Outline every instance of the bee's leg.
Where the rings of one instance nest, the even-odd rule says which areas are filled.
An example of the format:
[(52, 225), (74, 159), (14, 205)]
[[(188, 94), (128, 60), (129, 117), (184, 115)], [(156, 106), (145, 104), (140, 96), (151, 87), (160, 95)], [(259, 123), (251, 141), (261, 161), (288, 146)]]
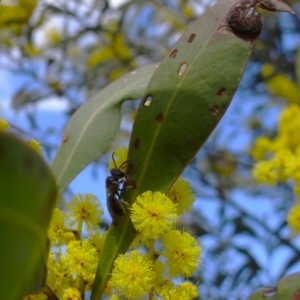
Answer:
[(125, 204), (124, 206), (121, 200), (123, 200), (119, 198), (118, 200), (117, 196), (116, 194), (113, 200), (112, 207), (113, 205), (113, 211), (115, 215), (119, 216), (123, 216), (125, 213)]
[(120, 198), (119, 201), (121, 204), (122, 206), (123, 204), (123, 207), (129, 208), (130, 206), (128, 202), (127, 202), (122, 198)]
[(117, 191), (122, 192), (127, 190), (127, 188), (125, 187), (120, 187), (122, 188), (118, 188)]
[(115, 199), (121, 203), (119, 204), (126, 206), (128, 208), (129, 207), (129, 203), (127, 202), (121, 197), (120, 193), (116, 193), (115, 195)]

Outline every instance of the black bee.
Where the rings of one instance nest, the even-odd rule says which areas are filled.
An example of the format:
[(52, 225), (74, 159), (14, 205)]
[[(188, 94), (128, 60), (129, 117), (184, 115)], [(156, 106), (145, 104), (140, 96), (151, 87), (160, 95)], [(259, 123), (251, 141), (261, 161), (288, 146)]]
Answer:
[(121, 195), (121, 191), (122, 192), (126, 190), (125, 183), (125, 174), (121, 169), (124, 164), (128, 162), (128, 161), (123, 162), (119, 168), (118, 169), (114, 158), (114, 152), (112, 155), (112, 159), (114, 163), (115, 167), (110, 170), (111, 175), (106, 178), (106, 186), (107, 200), (107, 204), (108, 210), (113, 220), (115, 215), (119, 216), (123, 216), (125, 213), (125, 206), (129, 204), (123, 200)]

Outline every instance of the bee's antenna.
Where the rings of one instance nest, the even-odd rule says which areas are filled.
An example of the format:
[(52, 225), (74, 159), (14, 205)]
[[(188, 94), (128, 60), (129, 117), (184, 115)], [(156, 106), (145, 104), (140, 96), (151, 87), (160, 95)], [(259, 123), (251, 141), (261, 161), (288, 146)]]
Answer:
[(113, 152), (112, 155), (112, 159), (114, 163), (115, 168), (118, 169), (118, 168), (115, 161), (114, 156), (115, 152)]
[(132, 160), (128, 160), (124, 161), (120, 166), (119, 169), (121, 170), (124, 164), (128, 163), (128, 162)]
[(112, 155), (112, 159), (114, 163), (115, 168), (121, 170), (123, 166), (124, 165), (130, 161), (132, 160), (127, 160), (123, 162), (120, 166), (121, 167), (117, 167), (117, 166), (114, 156), (115, 152), (113, 152)]

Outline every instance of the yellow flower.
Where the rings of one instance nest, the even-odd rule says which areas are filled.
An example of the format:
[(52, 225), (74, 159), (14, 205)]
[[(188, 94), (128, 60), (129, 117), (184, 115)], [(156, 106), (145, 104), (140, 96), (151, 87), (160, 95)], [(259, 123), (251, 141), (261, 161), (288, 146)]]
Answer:
[(284, 182), (289, 178), (289, 174), (288, 169), (287, 169), (289, 165), (291, 160), (293, 160), (293, 155), (290, 150), (285, 149), (282, 149), (277, 152), (274, 155), (270, 161), (270, 163), (272, 163), (274, 168), (274, 172), (276, 172), (276, 177), (278, 181)]
[(194, 299), (199, 296), (198, 295), (198, 293), (195, 297), (195, 291), (192, 291), (192, 288), (184, 283), (180, 285), (175, 287), (171, 287), (170, 285), (165, 285), (161, 290), (159, 293), (160, 296), (163, 297), (164, 300), (190, 300)]
[(57, 28), (54, 27), (46, 29), (44, 35), (46, 39), (47, 44), (52, 46), (58, 43), (62, 40), (62, 36), (61, 31)]
[(190, 3), (186, 3), (188, 2), (182, 4), (182, 12), (185, 17), (189, 18), (189, 19), (194, 17), (194, 10)]
[(50, 240), (51, 245), (54, 246), (61, 246), (65, 244), (71, 240), (69, 239), (73, 239), (75, 238), (73, 233), (69, 232), (66, 231), (66, 229), (64, 221), (64, 216), (62, 212), (58, 208), (54, 208), (52, 215), (52, 217), (48, 231), (48, 236)]
[(132, 206), (131, 219), (137, 231), (141, 233), (146, 238), (153, 239), (157, 239), (161, 237), (164, 233), (172, 229), (174, 222), (176, 218), (176, 207), (168, 197), (162, 193), (148, 191), (138, 196), (136, 202)]
[(74, 288), (67, 288), (64, 292), (62, 298), (62, 300), (82, 300), (81, 295), (78, 289)]
[(279, 117), (279, 125), (281, 129), (283, 129), (288, 128), (289, 124), (295, 120), (293, 119), (299, 117), (300, 112), (300, 108), (299, 106), (295, 104), (290, 104), (292, 105), (289, 105), (284, 109)]
[(154, 282), (154, 288), (156, 289), (160, 289), (160, 288), (164, 283), (166, 279), (164, 278), (165, 270), (165, 265), (162, 261), (158, 260), (156, 260), (154, 264), (154, 271), (156, 275)]
[(4, 131), (10, 128), (10, 126), (8, 122), (4, 119), (0, 117), (0, 132), (3, 131)]
[(297, 206), (292, 207), (288, 214), (287, 221), (289, 226), (298, 233), (300, 233), (300, 205), (295, 205)]
[(162, 255), (166, 257), (171, 277), (172, 276), (183, 275), (187, 277), (191, 276), (194, 272), (199, 264), (201, 260), (201, 247), (197, 242), (194, 237), (187, 233), (182, 233), (177, 230), (172, 230), (164, 235), (163, 240), (163, 246), (166, 250)]
[(114, 157), (116, 165), (116, 167), (112, 159), (109, 162), (109, 164), (108, 169), (110, 170), (114, 168), (120, 168), (122, 164), (122, 166), (121, 171), (125, 172), (127, 168), (127, 164), (123, 162), (125, 162), (127, 161), (128, 151), (128, 147), (122, 146), (118, 148), (117, 148), (114, 153)]
[(266, 78), (267, 77), (271, 76), (274, 72), (274, 69), (272, 65), (267, 63), (263, 65), (261, 69), (261, 73), (262, 77)]
[(97, 231), (93, 233), (92, 233), (89, 238), (88, 240), (91, 245), (95, 247), (98, 255), (100, 257), (104, 244), (107, 233), (108, 232), (101, 232)]
[(175, 286), (175, 285), (171, 278), (168, 279), (167, 279), (159, 286), (155, 286), (153, 290), (155, 290), (153, 291), (159, 295), (162, 293), (165, 293), (169, 291), (174, 290)]
[(167, 196), (171, 199), (174, 204), (176, 204), (177, 215), (180, 215), (184, 213), (182, 212), (190, 212), (195, 199), (189, 182), (179, 178), (167, 193)]
[(43, 294), (45, 293), (40, 292), (39, 293), (31, 294), (23, 298), (23, 300), (46, 300), (48, 299), (47, 295)]
[(110, 277), (106, 284), (105, 291), (104, 289), (104, 294), (108, 296), (112, 296), (112, 291), (114, 287), (114, 284), (111, 277)]
[(263, 184), (275, 185), (275, 184), (277, 180), (276, 172), (275, 172), (273, 163), (269, 161), (259, 161), (255, 166), (253, 170), (253, 175), (254, 179)]
[(150, 258), (147, 254), (141, 254), (137, 251), (133, 251), (119, 256), (115, 261), (111, 279), (115, 288), (123, 295), (130, 299), (139, 298), (143, 297), (147, 293), (151, 290), (155, 278), (155, 274), (153, 270), (153, 263)]
[(39, 142), (34, 139), (31, 139), (28, 143), (29, 147), (31, 147), (31, 148), (39, 153), (41, 153), (43, 149)]
[(269, 138), (262, 136), (260, 137), (259, 137), (255, 140), (254, 145), (251, 151), (251, 155), (254, 159), (258, 160), (262, 160), (265, 159), (266, 155), (271, 149), (271, 145), (272, 141)]
[(71, 203), (66, 204), (70, 212), (67, 215), (68, 221), (71, 227), (75, 226), (77, 231), (81, 234), (82, 226), (84, 223), (87, 230), (90, 231), (98, 228), (103, 214), (103, 210), (97, 197), (91, 194), (78, 194), (72, 198)]
[(90, 55), (87, 61), (87, 66), (88, 68), (92, 68), (97, 66), (101, 64), (114, 58), (114, 54), (111, 48), (109, 47), (105, 47), (101, 48), (98, 48), (93, 50)]
[(32, 44), (31, 43), (27, 43), (24, 47), (24, 52), (28, 55), (33, 57), (41, 55), (41, 49), (36, 47)]
[(191, 298), (192, 299), (197, 298), (199, 295), (199, 291), (198, 293), (197, 287), (190, 282), (186, 281), (186, 282), (181, 283), (177, 288), (178, 291), (182, 291), (188, 294)]
[(89, 278), (90, 274), (94, 274), (97, 266), (98, 258), (97, 252), (95, 248), (86, 240), (76, 241), (70, 242), (67, 246), (66, 252), (66, 256), (61, 258), (66, 266), (68, 266), (68, 274), (77, 276), (85, 279)]
[(279, 134), (276, 138), (272, 140), (271, 148), (271, 152), (275, 152), (279, 151), (283, 149), (286, 149), (293, 150), (289, 148), (288, 141), (286, 140), (286, 136), (282, 134)]
[(125, 35), (123, 35), (119, 30), (118, 34), (117, 34), (112, 37), (112, 43), (111, 47), (113, 51), (114, 55), (118, 60), (127, 61), (131, 59), (132, 58), (131, 51), (127, 44), (126, 43)]
[(285, 99), (291, 102), (299, 102), (300, 98), (299, 94), (299, 90), (297, 84), (291, 80), (286, 76), (282, 74), (277, 74), (279, 75), (275, 75), (270, 78), (266, 80), (267, 87), (269, 88), (270, 92), (274, 94), (274, 95)]
[(95, 277), (95, 274), (89, 274), (85, 279), (86, 286), (85, 284), (85, 286), (86, 290), (92, 290)]
[(122, 300), (122, 297), (119, 295), (114, 295), (108, 299), (112, 300)]
[(278, 135), (274, 141), (272, 148), (276, 151), (277, 151), (284, 148), (293, 151), (299, 147), (300, 143), (299, 136), (299, 132), (300, 128), (297, 124), (297, 126), (293, 126), (293, 124), (289, 124), (291, 125), (289, 126), (284, 129), (278, 129), (280, 130)]
[(289, 177), (292, 178), (298, 185), (300, 182), (300, 155), (298, 154), (297, 156), (293, 156), (287, 163), (286, 171)]
[(289, 148), (290, 150), (294, 150), (298, 147), (300, 146), (299, 134), (300, 128), (300, 122), (298, 121), (300, 117), (300, 109), (299, 105), (292, 104), (294, 105), (289, 105), (282, 113), (280, 116), (278, 123), (279, 127), (279, 132), (278, 139), (283, 141), (282, 143), (284, 144), (285, 148)]
[(113, 69), (109, 75), (109, 81), (112, 82), (120, 78), (126, 71), (126, 69), (122, 67), (121, 69), (120, 67), (118, 68)]
[(71, 286), (72, 280), (72, 278), (67, 274), (68, 268), (68, 267), (64, 262), (62, 258), (59, 254), (55, 254), (51, 251), (48, 258), (47, 269), (48, 267), (47, 279), (46, 283), (59, 298), (62, 294), (64, 289)]

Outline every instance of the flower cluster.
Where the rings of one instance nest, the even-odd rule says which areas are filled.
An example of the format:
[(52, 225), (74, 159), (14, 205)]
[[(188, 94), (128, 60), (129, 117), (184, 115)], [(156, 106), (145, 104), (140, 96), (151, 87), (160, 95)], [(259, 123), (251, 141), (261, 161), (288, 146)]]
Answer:
[[(190, 212), (194, 199), (190, 185), (180, 178), (167, 193), (147, 191), (139, 195), (130, 209), (132, 222), (139, 234), (129, 251), (119, 256), (115, 261), (110, 280), (108, 281), (105, 293), (111, 299), (140, 299), (147, 295), (152, 299), (177, 299), (190, 300), (198, 297), (197, 287), (185, 280), (195, 272), (201, 260), (201, 248), (195, 238), (186, 232), (175, 230), (175, 224), (177, 217), (185, 212)], [(47, 268), (47, 285), (53, 293), (63, 300), (81, 300), (86, 290), (91, 290), (94, 283), (95, 274), (99, 258), (102, 252), (106, 236), (106, 231), (99, 231), (103, 210), (97, 197), (91, 194), (78, 194), (73, 197), (63, 211), (58, 208), (54, 209), (51, 222), (48, 231), (51, 247)], [(110, 164), (110, 168), (120, 167), (127, 157), (127, 148), (120, 148), (114, 154), (114, 160)], [(26, 296), (24, 300), (35, 299), (39, 300), (48, 299), (43, 292)]]
[[(97, 197), (91, 194), (79, 194), (74, 196), (66, 206), (65, 212), (55, 207), (48, 231), (51, 246), (47, 269), (47, 285), (56, 296), (63, 300), (81, 300), (86, 290), (90, 290), (92, 287), (99, 258), (103, 248), (106, 232), (99, 232), (99, 225), (102, 220), (103, 210)], [(30, 295), (24, 298), (24, 300), (37, 299), (48, 299), (42, 292), (41, 293)]]
[[(300, 141), (299, 137), (300, 127), (300, 108), (299, 104), (300, 100), (297, 84), (282, 75), (273, 75), (274, 71), (270, 65), (265, 65), (262, 70), (262, 74), (266, 79), (266, 83), (269, 89), (275, 96), (283, 98), (290, 103), (282, 112), (278, 120), (278, 135), (272, 139), (264, 136), (257, 138), (251, 151), (252, 157), (258, 161), (253, 170), (253, 176), (255, 180), (263, 184), (272, 185), (279, 183), (292, 183), (296, 196), (300, 197)], [(289, 213), (287, 221), (291, 228), (299, 234), (300, 230), (299, 205), (296, 205)]]
[(191, 211), (191, 207), (194, 201), (194, 198), (189, 183), (180, 178), (172, 187), (167, 194), (155, 191), (147, 191), (138, 196), (131, 208), (131, 219), (136, 229), (139, 233), (131, 248), (132, 250), (118, 257), (115, 262), (113, 271), (106, 292), (113, 299), (139, 299), (148, 295), (153, 299), (179, 299), (188, 300), (198, 298), (198, 292), (197, 287), (187, 281), (182, 282), (182, 280), (191, 276), (196, 270), (201, 260), (201, 248), (197, 241), (190, 234), (175, 229), (175, 223), (178, 216), (183, 213)]

